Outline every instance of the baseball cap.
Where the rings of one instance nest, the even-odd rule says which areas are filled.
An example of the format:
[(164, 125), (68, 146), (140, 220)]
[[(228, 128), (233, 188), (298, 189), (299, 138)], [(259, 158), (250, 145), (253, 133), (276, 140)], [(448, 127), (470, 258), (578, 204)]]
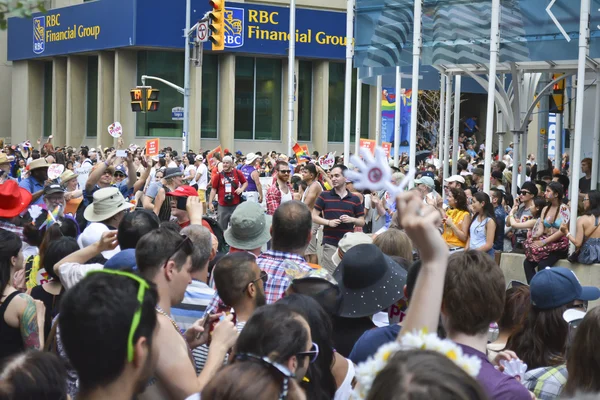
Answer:
[(132, 269), (134, 270), (137, 269), (136, 264), (135, 249), (126, 249), (122, 250), (114, 255), (104, 264), (104, 268), (113, 270)]
[(339, 242), (337, 251), (331, 257), (334, 264), (339, 265), (345, 253), (353, 247), (360, 244), (372, 244), (373, 242), (372, 238), (368, 235), (362, 232), (347, 232), (342, 238)]
[(90, 150), (89, 148), (88, 154), (95, 153), (96, 153), (96, 149), (95, 148), (91, 148)]
[(535, 275), (530, 282), (531, 301), (534, 306), (540, 309), (554, 309), (569, 304), (575, 300), (588, 301), (596, 300), (600, 298), (600, 288), (592, 286), (582, 286), (574, 272), (567, 268), (563, 267), (547, 267)]
[(497, 179), (502, 180), (503, 176), (501, 172), (499, 171), (493, 171), (491, 175), (493, 178)]
[(435, 179), (435, 174), (433, 172), (429, 171), (423, 171), (425, 172), (421, 172), (421, 176), (424, 177), (429, 177), (433, 179)]
[(127, 170), (124, 165), (117, 165), (119, 166), (115, 167), (115, 173), (119, 172), (128, 177)]
[(166, 193), (167, 196), (182, 197), (189, 197), (198, 196), (198, 192), (191, 186), (187, 185), (183, 185), (178, 187), (173, 191)]
[(58, 193), (65, 193), (65, 191), (61, 185), (59, 184), (51, 184), (44, 187), (44, 191), (43, 193), (44, 195), (48, 195)]
[(451, 176), (445, 180), (447, 183), (454, 182), (458, 182), (462, 184), (466, 183), (465, 182), (465, 178), (459, 175), (454, 175), (452, 176)]
[(413, 182), (416, 184), (424, 184), (429, 187), (432, 188), (436, 187), (435, 186), (435, 183), (433, 179), (431, 177), (427, 176), (423, 176), (419, 179), (417, 179)]
[(196, 156), (195, 159), (197, 161), (203, 161), (204, 159), (204, 157), (200, 154)]

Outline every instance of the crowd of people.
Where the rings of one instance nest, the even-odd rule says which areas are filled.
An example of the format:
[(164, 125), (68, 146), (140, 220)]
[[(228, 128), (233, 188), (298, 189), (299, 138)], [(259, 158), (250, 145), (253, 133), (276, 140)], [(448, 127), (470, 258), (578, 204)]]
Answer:
[[(600, 262), (600, 193), (582, 183), (580, 195), (568, 195), (569, 181), (564, 171), (537, 171), (533, 158), (526, 167), (528, 180), (519, 185), (518, 193), (510, 194), (511, 165), (506, 157), (494, 161), (490, 194), (483, 192), (483, 171), (471, 135), (465, 133), (456, 175), (443, 180), (436, 159), (422, 161), (411, 188), (392, 195), (389, 191), (358, 188), (346, 176), (347, 168), (364, 173), (337, 156), (332, 165), (316, 152), (310, 155), (208, 151), (178, 153), (167, 147), (151, 158), (143, 148), (118, 142), (115, 148), (59, 147), (49, 141), (35, 149), (28, 143), (3, 148), (0, 159), (0, 398), (54, 400), (69, 399), (225, 399), (474, 399), (516, 400), (567, 398), (600, 393), (599, 362), (595, 353), (595, 338), (600, 332), (600, 311), (587, 305), (600, 298), (600, 288), (582, 286), (572, 270), (554, 266), (562, 257), (589, 264)], [(498, 262), (501, 252), (524, 252), (526, 282), (507, 282)], [(570, 201), (583, 203), (575, 236), (569, 233)], [(392, 185), (405, 183), (408, 166), (389, 164)], [(586, 158), (581, 165), (588, 179), (592, 161)], [(578, 252), (568, 256), (569, 242), (577, 245)], [(464, 126), (475, 131), (476, 120)]]

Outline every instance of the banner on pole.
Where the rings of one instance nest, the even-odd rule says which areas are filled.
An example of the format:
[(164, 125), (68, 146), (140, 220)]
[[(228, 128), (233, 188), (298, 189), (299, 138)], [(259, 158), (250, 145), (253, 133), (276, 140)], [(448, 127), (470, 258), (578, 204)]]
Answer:
[(156, 138), (158, 139), (151, 139), (146, 141), (146, 155), (149, 156), (157, 156), (159, 153), (159, 143), (160, 139)]
[(382, 145), (381, 145), (385, 152), (386, 156), (388, 159), (390, 158), (392, 153), (391, 151), (392, 147), (392, 143), (388, 142), (382, 142)]
[(395, 88), (383, 88), (381, 101), (382, 101), (382, 123), (381, 132), (382, 142), (388, 142), (395, 146), (394, 140), (395, 120), (395, 107), (397, 99), (401, 100), (400, 117), (400, 146), (409, 146), (410, 134), (410, 116), (412, 105), (412, 90), (402, 90), (401, 95), (397, 96), (395, 92)]

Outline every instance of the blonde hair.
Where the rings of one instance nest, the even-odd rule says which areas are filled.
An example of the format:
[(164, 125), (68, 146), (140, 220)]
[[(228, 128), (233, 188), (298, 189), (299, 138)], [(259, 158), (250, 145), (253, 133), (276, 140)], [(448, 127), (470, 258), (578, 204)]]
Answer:
[(396, 256), (401, 257), (410, 262), (413, 260), (413, 247), (412, 242), (405, 232), (397, 229), (388, 229), (387, 231), (376, 236), (373, 242), (383, 253), (389, 256)]

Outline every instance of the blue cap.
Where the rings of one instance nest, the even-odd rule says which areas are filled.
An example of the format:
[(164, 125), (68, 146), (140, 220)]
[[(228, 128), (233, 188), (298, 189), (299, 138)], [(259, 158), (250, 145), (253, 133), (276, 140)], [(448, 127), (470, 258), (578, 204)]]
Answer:
[(419, 173), (422, 175), (420, 176), (424, 177), (426, 176), (431, 178), (434, 179), (435, 179), (435, 174), (433, 172), (429, 171), (424, 171)]
[(135, 249), (127, 249), (119, 252), (113, 256), (104, 264), (104, 268), (114, 270), (132, 269), (135, 270), (137, 269), (136, 264)]
[(115, 168), (115, 172), (119, 172), (125, 175), (126, 176), (128, 175), (126, 167), (123, 165), (121, 164), (116, 167)]
[(530, 292), (532, 304), (539, 309), (554, 309), (569, 304), (575, 300), (586, 301), (592, 301), (600, 298), (600, 288), (591, 286), (582, 286), (573, 271), (564, 267), (549, 267), (537, 273), (530, 282)]

